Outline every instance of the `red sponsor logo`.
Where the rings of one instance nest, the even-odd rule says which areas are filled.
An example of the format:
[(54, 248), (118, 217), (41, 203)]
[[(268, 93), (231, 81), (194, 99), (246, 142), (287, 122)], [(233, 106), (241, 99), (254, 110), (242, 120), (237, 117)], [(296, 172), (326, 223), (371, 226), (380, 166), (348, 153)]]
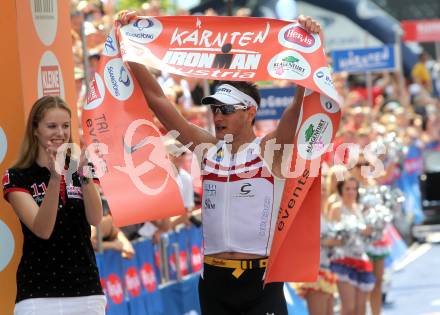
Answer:
[(140, 271), (140, 275), (144, 288), (150, 293), (155, 291), (157, 287), (156, 275), (155, 274), (153, 268), (150, 264), (146, 263), (145, 263), (141, 269)]
[(108, 294), (115, 305), (116, 304), (121, 304), (123, 301), (123, 289), (121, 281), (119, 277), (115, 274), (110, 274), (107, 281), (106, 285)]
[(124, 278), (125, 278), (125, 283), (127, 290), (132, 297), (136, 297), (140, 295), (141, 289), (141, 282), (137, 271), (135, 267), (129, 267), (127, 271)]
[(8, 185), (10, 183), (10, 179), (8, 170), (7, 169), (2, 179), (2, 182), (3, 186)]
[(199, 248), (197, 246), (193, 245), (191, 251), (191, 265), (194, 272), (197, 272), (201, 270), (202, 266), (202, 255)]
[[(179, 261), (181, 273), (182, 276), (186, 275), (189, 273), (188, 268), (187, 254), (185, 251), (181, 251), (179, 254)], [(175, 272), (177, 271), (175, 254), (170, 257), (170, 263), (171, 269)]]
[(98, 87), (96, 80), (95, 78), (90, 84), (89, 93), (87, 97), (87, 104), (91, 103), (92, 102), (101, 98), (101, 94)]
[(296, 27), (292, 27), (285, 31), (284, 35), (284, 39), (289, 42), (297, 44), (303, 47), (310, 47), (314, 45), (315, 41), (314, 37), (310, 35), (310, 34), (300, 27), (298, 26), (294, 26)]
[(60, 75), (60, 73), (58, 65), (53, 65), (49, 66), (41, 66), (41, 76), (42, 92), (44, 96), (49, 95), (55, 95), (60, 96), (61, 92)]

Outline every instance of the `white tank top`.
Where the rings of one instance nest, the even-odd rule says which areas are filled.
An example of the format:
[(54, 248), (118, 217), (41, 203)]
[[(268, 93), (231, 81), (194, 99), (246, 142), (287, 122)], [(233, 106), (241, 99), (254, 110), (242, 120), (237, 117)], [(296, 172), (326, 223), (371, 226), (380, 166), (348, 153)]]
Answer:
[(265, 256), (269, 255), (280, 202), (282, 195), (285, 180), (274, 177), (258, 153), (261, 139), (257, 137), (247, 148), (233, 155), (227, 150), (227, 146), (222, 140), (208, 151), (203, 161), (202, 168), (202, 183), (203, 187), (202, 202), (202, 214), (204, 242), (204, 254), (207, 255), (224, 252), (237, 252)]

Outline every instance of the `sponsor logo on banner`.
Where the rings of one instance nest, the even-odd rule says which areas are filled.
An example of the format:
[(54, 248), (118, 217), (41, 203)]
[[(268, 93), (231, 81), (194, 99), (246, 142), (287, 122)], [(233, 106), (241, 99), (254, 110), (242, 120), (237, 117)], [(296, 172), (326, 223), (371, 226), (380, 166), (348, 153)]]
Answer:
[(336, 100), (338, 100), (339, 97), (334, 87), (333, 81), (328, 67), (321, 67), (316, 70), (313, 76), (313, 79), (316, 85), (327, 95), (332, 98)]
[(310, 76), (311, 70), (311, 66), (305, 59), (302, 55), (297, 52), (293, 51), (283, 51), (271, 59), (268, 65), (268, 71), (271, 76), (275, 78), (284, 79), (299, 80), (303, 80)]
[(321, 41), (319, 35), (315, 34), (310, 34), (297, 23), (293, 23), (285, 26), (281, 29), (278, 35), (278, 40), (281, 45), (288, 48), (294, 49), (301, 52), (310, 53), (315, 51), (321, 47)]
[(125, 279), (125, 285), (127, 289), (127, 290), (132, 297), (136, 297), (140, 295), (141, 291), (141, 281), (140, 281), (138, 273), (135, 267), (134, 268), (133, 266), (128, 268), (124, 277)]
[(48, 46), (52, 45), (56, 37), (58, 24), (58, 9), (57, 0), (31, 0), (30, 3), (33, 21), (37, 34), (39, 38), (44, 45)]
[(339, 110), (339, 105), (334, 101), (328, 97), (324, 95), (320, 95), (320, 101), (321, 105), (326, 112), (333, 113), (337, 113), (340, 109)]
[(3, 129), (0, 126), (0, 164), (2, 163), (6, 155), (8, 146), (7, 139), (6, 135)]
[(110, 297), (114, 304), (120, 304), (123, 302), (124, 294), (122, 284), (120, 278), (115, 274), (110, 274), (107, 281), (106, 285), (108, 293)]
[(102, 103), (104, 99), (105, 93), (105, 88), (104, 83), (101, 77), (98, 73), (95, 73), (95, 75), (94, 79), (90, 82), (89, 89), (89, 93), (87, 97), (86, 104), (84, 105), (84, 109), (87, 110), (91, 110), (96, 108), (100, 106)]
[(194, 245), (193, 245), (191, 249), (191, 264), (193, 271), (193, 272), (197, 272), (201, 270), (202, 266), (202, 255), (200, 250), (198, 246)]
[(298, 154), (304, 159), (308, 160), (312, 160), (320, 156), (326, 152), (327, 148), (331, 142), (332, 137), (333, 133), (333, 126), (330, 118), (327, 114), (320, 114), (322, 113), (313, 115), (306, 120), (302, 125), (298, 134)]
[(140, 271), (140, 275), (142, 283), (145, 289), (150, 293), (155, 291), (157, 287), (157, 282), (155, 273), (151, 264), (145, 263), (141, 269)]
[(55, 54), (50, 51), (46, 51), (41, 58), (40, 63), (38, 69), (38, 98), (48, 95), (55, 95), (64, 98), (64, 85), (62, 73), (58, 60), (55, 55)]
[(105, 56), (111, 57), (115, 56), (119, 53), (118, 44), (115, 37), (114, 29), (113, 29), (108, 36), (104, 44), (103, 50), (102, 53)]
[(147, 18), (141, 19), (136, 21), (121, 28), (122, 33), (129, 39), (133, 41), (138, 43), (145, 44), (149, 43), (155, 40), (162, 32), (163, 28), (161, 22), (154, 18)]
[(104, 69), (104, 80), (106, 85), (112, 96), (121, 101), (127, 100), (132, 94), (134, 89), (134, 85), (133, 80), (129, 72), (123, 63), (121, 58), (116, 58), (109, 61), (106, 65)]
[(8, 266), (11, 261), (12, 260), (15, 249), (15, 244), (14, 237), (11, 231), (7, 225), (1, 219), (0, 221), (0, 244), (2, 244), (2, 247), (0, 251), (0, 272), (1, 272)]
[(264, 29), (254, 32), (223, 32), (207, 29), (201, 29), (201, 20), (197, 19), (194, 31), (183, 30), (176, 27), (170, 39), (170, 48), (166, 53), (162, 59), (165, 63), (190, 76), (211, 77), (225, 79), (231, 78), (249, 79), (255, 77), (261, 58), (261, 54), (257, 51), (245, 49), (248, 45), (257, 43), (263, 44), (267, 38), (271, 25), (267, 23)]

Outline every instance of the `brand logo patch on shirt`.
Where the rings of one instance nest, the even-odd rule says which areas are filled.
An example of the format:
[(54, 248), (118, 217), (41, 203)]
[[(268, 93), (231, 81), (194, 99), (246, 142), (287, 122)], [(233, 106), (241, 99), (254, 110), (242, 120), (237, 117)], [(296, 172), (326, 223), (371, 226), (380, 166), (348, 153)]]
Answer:
[(73, 199), (83, 199), (82, 195), (82, 191), (80, 187), (77, 187), (72, 185), (68, 185), (66, 188), (68, 198)]

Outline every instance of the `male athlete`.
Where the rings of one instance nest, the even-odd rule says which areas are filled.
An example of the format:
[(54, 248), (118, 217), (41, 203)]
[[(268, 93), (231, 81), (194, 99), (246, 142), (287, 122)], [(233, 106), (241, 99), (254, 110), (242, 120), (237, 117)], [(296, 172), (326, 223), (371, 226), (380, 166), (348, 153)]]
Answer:
[[(159, 120), (167, 130), (177, 130), (179, 134), (178, 141), (196, 151), (199, 145), (207, 144), (208, 150), (200, 157), (203, 185), (202, 208), (204, 247), (204, 270), (199, 282), (199, 292), (202, 314), (207, 315), (264, 315), (268, 314), (287, 315), (287, 308), (283, 292), (283, 283), (269, 283), (263, 289), (263, 279), (268, 256), (270, 251), (278, 209), (283, 190), (284, 183), (281, 172), (281, 162), (283, 155), (283, 145), (292, 144), (305, 89), (298, 85), (295, 100), (285, 110), (276, 129), (262, 138), (256, 138), (253, 126), (261, 98), (255, 84), (247, 82), (221, 82), (214, 94), (203, 99), (202, 103), (209, 106), (213, 113), (215, 128), (215, 136), (187, 121), (170, 102), (155, 79), (144, 65), (129, 62), (129, 66), (139, 83), (148, 104)], [(299, 16), (298, 21), (309, 33), (320, 33), (320, 25), (309, 17)], [(118, 17), (123, 26), (136, 18), (136, 12), (124, 12)], [(282, 145), (280, 150), (267, 150), (273, 154), (265, 155), (265, 148), (275, 144)]]

